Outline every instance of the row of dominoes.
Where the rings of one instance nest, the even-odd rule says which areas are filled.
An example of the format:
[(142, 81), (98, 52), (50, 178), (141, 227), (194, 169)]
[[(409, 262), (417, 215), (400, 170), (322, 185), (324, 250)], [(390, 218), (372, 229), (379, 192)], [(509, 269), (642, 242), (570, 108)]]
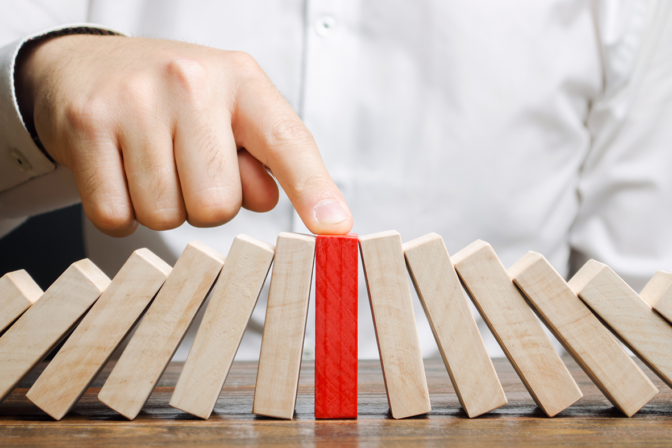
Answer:
[(391, 231), (365, 236), (313, 236), (280, 233), (275, 247), (243, 235), (237, 236), (226, 258), (199, 242), (190, 243), (172, 268), (146, 249), (136, 250), (111, 282), (89, 259), (74, 263), (44, 294), (23, 270), (0, 278), (0, 332), (0, 391), (0, 401), (69, 333), (68, 339), (25, 396), (56, 420), (64, 417), (104, 367), (115, 349), (142, 318), (98, 396), (100, 401), (130, 420), (136, 417), (154, 389), (210, 289), (211, 298), (169, 405), (206, 419), (214, 408), (272, 263), (273, 267), (252, 413), (291, 420), (295, 407), (313, 268), (316, 260), (316, 418), (352, 418), (357, 416), (357, 258), (360, 247), (390, 409), (394, 419), (429, 413), (431, 408), (407, 276), (410, 272), (460, 403), (470, 418), (504, 406), (507, 400), (469, 308), (464, 287), (538, 406), (551, 417), (577, 402), (583, 395), (535, 317), (536, 313), (611, 402), (628, 416), (632, 416), (659, 392), (609, 332), (608, 328), (667, 384), (672, 386), (672, 326), (663, 318), (672, 319), (672, 274), (658, 272), (639, 296), (606, 265), (590, 260), (567, 284), (542, 255), (530, 251), (507, 271), (490, 245), (479, 240), (450, 257), (441, 237), (433, 233), (402, 245), (399, 233)]

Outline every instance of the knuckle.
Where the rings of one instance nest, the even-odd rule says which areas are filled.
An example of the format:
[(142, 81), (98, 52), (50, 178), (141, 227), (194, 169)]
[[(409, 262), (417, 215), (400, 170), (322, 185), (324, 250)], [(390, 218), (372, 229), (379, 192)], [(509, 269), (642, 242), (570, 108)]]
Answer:
[(242, 199), (234, 201), (224, 201), (220, 202), (203, 200), (201, 198), (192, 208), (194, 210), (188, 212), (188, 219), (189, 223), (197, 227), (211, 227), (221, 225), (231, 221), (239, 212), (242, 205)]
[(137, 222), (153, 230), (169, 230), (180, 226), (186, 219), (186, 212), (181, 198), (179, 194), (179, 187), (174, 181), (176, 174), (172, 168), (160, 163), (150, 154), (143, 154), (139, 159), (140, 170), (133, 170), (127, 169), (127, 178), (133, 186), (131, 190), (137, 194), (133, 200)]
[(100, 96), (96, 96), (86, 99), (76, 100), (68, 104), (65, 108), (64, 115), (69, 127), (82, 134), (87, 137), (92, 138), (101, 133), (105, 132), (111, 124), (111, 119), (110, 106), (106, 99)]
[(154, 231), (170, 230), (178, 227), (186, 221), (186, 214), (184, 210), (179, 208), (155, 208), (148, 210), (136, 211), (138, 222)]
[(306, 175), (295, 180), (295, 181), (292, 185), (287, 187), (289, 193), (296, 197), (305, 195), (317, 191), (329, 191), (331, 186), (328, 180), (326, 180), (323, 176), (316, 174), (308, 174)]
[(235, 69), (244, 74), (251, 75), (255, 75), (262, 72), (262, 70), (257, 61), (249, 54), (245, 52), (239, 51), (229, 52), (228, 61)]
[(134, 223), (134, 217), (132, 212), (126, 207), (115, 206), (114, 203), (107, 202), (105, 203), (97, 203), (88, 208), (87, 215), (92, 222), (99, 228), (108, 232), (115, 232), (132, 227)]
[(209, 70), (203, 62), (193, 58), (170, 58), (165, 65), (165, 73), (168, 80), (171, 85), (178, 88), (183, 95), (189, 100), (199, 102), (206, 99), (208, 95), (209, 85)]
[(283, 117), (285, 118), (276, 119), (269, 128), (267, 136), (267, 143), (272, 148), (282, 148), (295, 143), (302, 143), (313, 140), (312, 134), (301, 121), (293, 117)]

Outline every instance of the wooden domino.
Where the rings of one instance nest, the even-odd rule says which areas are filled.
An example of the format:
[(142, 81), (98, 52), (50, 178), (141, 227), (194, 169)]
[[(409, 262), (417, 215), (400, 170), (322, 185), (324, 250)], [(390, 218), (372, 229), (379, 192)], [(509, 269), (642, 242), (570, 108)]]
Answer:
[(145, 248), (134, 252), (111, 282), (89, 259), (74, 263), (43, 293), (24, 270), (0, 277), (0, 402), (66, 337), (70, 336), (25, 396), (57, 421), (65, 416), (94, 381), (114, 351), (139, 320), (136, 331), (99, 392), (99, 401), (128, 419), (135, 419), (149, 398), (210, 290), (212, 296), (169, 405), (206, 420), (213, 412), (272, 263), (273, 267), (252, 408), (255, 415), (292, 420), (295, 411), (313, 271), (316, 267), (316, 327), (315, 418), (357, 418), (358, 248), (362, 261), (390, 413), (396, 419), (428, 414), (431, 407), (409, 283), (410, 274), (458, 398), (468, 417), (480, 416), (508, 403), (468, 304), (469, 295), (537, 406), (551, 418), (579, 400), (583, 395), (542, 328), (535, 312), (607, 398), (627, 416), (634, 415), (659, 392), (654, 385), (613, 337), (619, 338), (668, 385), (672, 386), (672, 274), (658, 272), (638, 295), (606, 265), (591, 260), (567, 283), (541, 254), (529, 252), (507, 271), (489, 244), (479, 240), (450, 257), (442, 238), (433, 233), (403, 244), (396, 230), (359, 237), (353, 234), (315, 236), (282, 232), (273, 246), (244, 235), (236, 236), (227, 258), (199, 242), (189, 243), (173, 269)]
[(0, 398), (1, 402), (31, 370), (48, 355), (51, 350), (66, 336), (81, 317), (98, 298), (110, 283), (110, 279), (87, 258), (72, 264), (47, 290), (38, 301), (27, 310), (0, 338)]
[(277, 237), (274, 265), (272, 273), (265, 319), (253, 404), (253, 414), (284, 419), (292, 419), (295, 409), (309, 301), (315, 253), (315, 237), (306, 235), (284, 232)]
[(245, 235), (239, 235), (234, 240), (221, 273), (214, 287), (210, 300), (169, 404), (174, 407), (204, 419), (210, 416), (222, 389), (248, 323), (256, 304), (274, 257), (275, 247)]
[(542, 255), (534, 252), (529, 252), (508, 270), (510, 276), (526, 296), (537, 311), (538, 315), (570, 354), (608, 399), (613, 404), (630, 418), (658, 393), (658, 390), (607, 330), (576, 295), (565, 281)]
[(360, 237), (360, 248), (376, 335), (391, 414), (393, 418), (398, 419), (429, 413), (431, 408), (413, 307), (408, 275), (406, 269), (400, 234), (394, 230)]
[(667, 385), (672, 387), (672, 327), (641, 298), (609, 267), (594, 260), (590, 260), (577, 272), (569, 282), (571, 288), (651, 370), (659, 376)]
[(44, 294), (42, 290), (24, 269), (19, 271), (9, 272), (0, 278), (0, 333), (10, 326), (17, 319), (33, 304)]
[(100, 401), (123, 416), (131, 420), (135, 418), (148, 399), (178, 347), (195, 316), (220, 272), (224, 263), (224, 257), (204, 244), (195, 241), (189, 244), (179, 258), (161, 289), (157, 295), (98, 395)]
[(653, 276), (640, 293), (640, 297), (648, 303), (653, 309), (670, 322), (672, 322), (672, 274), (663, 271), (659, 271)]
[(432, 233), (403, 244), (403, 250), (412, 280), (422, 304), (459, 401), (467, 415), (472, 418), (491, 411), (507, 404), (507, 400), (490, 358), (484, 344), (443, 240), (438, 234)]
[(28, 399), (56, 420), (60, 420), (76, 403), (103, 368), (116, 348), (132, 328), (164, 282), (171, 271), (171, 267), (147, 249), (139, 249), (133, 253), (114, 278), (111, 283), (92, 307), (26, 395)]
[(456, 269), (477, 308), (536, 403), (550, 417), (554, 416), (582, 398), (582, 393), (543, 330), (541, 325), (512, 281), (493, 249), (488, 243), (478, 240), (451, 257)]
[(316, 329), (315, 366), (315, 419), (357, 418), (358, 340), (358, 242), (356, 234), (342, 235), (318, 235), (316, 239), (316, 294), (315, 325)]

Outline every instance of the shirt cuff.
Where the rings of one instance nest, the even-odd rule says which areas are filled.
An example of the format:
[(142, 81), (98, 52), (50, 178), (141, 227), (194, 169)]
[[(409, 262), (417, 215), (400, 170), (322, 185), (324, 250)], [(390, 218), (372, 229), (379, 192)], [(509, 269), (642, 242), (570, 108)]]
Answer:
[(73, 174), (70, 170), (63, 166), (57, 164), (51, 172), (16, 186), (0, 194), (0, 219), (18, 219), (52, 211), (78, 203), (80, 199)]
[[(15, 90), (14, 75), (16, 60), (20, 50), (25, 44), (33, 40), (72, 34), (117, 35), (124, 34), (108, 28), (91, 24), (73, 24), (53, 28), (16, 40), (0, 49), (0, 192), (4, 192), (17, 186), (31, 179), (54, 171), (56, 166), (42, 150), (36, 145), (36, 137), (31, 136), (23, 121), (19, 108)], [(0, 205), (0, 219), (9, 217), (2, 212), (8, 209)], [(26, 201), (32, 200), (32, 197), (25, 197)], [(47, 210), (34, 210), (38, 213)]]

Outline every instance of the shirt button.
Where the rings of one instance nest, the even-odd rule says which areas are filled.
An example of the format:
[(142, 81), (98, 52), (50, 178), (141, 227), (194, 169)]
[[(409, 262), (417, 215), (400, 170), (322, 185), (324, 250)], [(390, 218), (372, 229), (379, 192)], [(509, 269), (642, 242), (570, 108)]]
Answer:
[(27, 172), (31, 170), (32, 166), (28, 160), (27, 160), (23, 154), (16, 149), (11, 149), (10, 153), (16, 164), (23, 172)]
[(316, 23), (316, 30), (319, 35), (323, 37), (329, 37), (335, 34), (337, 26), (336, 20), (331, 16), (326, 15), (319, 18)]

